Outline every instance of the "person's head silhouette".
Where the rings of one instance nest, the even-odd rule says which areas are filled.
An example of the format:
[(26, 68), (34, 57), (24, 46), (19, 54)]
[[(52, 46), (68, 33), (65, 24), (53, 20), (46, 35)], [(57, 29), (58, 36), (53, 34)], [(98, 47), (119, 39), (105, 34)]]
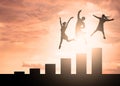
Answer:
[(102, 14), (102, 18), (106, 18), (105, 14)]
[(102, 17), (105, 17), (105, 14), (102, 14)]
[(82, 21), (86, 20), (85, 19), (85, 17), (82, 17)]
[(105, 14), (102, 14), (102, 18), (104, 19), (108, 19), (109, 16), (105, 16)]
[(63, 25), (66, 25), (66, 22), (63, 22)]

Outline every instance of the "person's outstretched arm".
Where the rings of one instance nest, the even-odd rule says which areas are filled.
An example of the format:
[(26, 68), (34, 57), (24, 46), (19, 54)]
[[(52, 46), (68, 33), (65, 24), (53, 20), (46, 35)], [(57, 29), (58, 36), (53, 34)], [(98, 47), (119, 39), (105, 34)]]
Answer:
[(60, 22), (61, 27), (62, 25), (61, 16), (60, 18), (59, 16)]
[(66, 26), (67, 28), (68, 24), (73, 17), (70, 17), (70, 18), (67, 23)]
[(113, 19), (106, 19), (106, 21), (113, 21), (115, 19), (111, 18)]
[(77, 16), (78, 20), (80, 18), (80, 14), (82, 10), (79, 10)]
[(95, 15), (92, 15), (95, 17), (99, 19), (101, 18)]

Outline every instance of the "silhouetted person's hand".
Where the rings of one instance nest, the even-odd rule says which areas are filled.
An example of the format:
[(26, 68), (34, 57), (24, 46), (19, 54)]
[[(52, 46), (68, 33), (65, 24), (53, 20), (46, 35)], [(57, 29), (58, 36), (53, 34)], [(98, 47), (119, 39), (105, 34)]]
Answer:
[(70, 19), (71, 19), (75, 17), (71, 17)]
[(114, 19), (111, 19), (112, 22)]
[(82, 10), (79, 10), (80, 13)]
[(58, 18), (61, 19), (61, 17)]

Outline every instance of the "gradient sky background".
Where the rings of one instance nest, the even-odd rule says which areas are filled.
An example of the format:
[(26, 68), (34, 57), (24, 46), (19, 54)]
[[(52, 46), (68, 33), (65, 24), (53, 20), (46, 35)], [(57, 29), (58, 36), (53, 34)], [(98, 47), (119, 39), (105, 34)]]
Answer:
[[(58, 50), (58, 47), (60, 39), (60, 30), (59, 17), (61, 17), (63, 21), (67, 21), (72, 15), (74, 18), (72, 23), (71, 21), (72, 27), (73, 27), (76, 22), (76, 18), (77, 12), (81, 9), (83, 10), (82, 11), (81, 15), (86, 17), (85, 23), (86, 23), (87, 30), (91, 32), (95, 30), (96, 26), (97, 26), (98, 20), (92, 16), (94, 14), (98, 16), (102, 16), (100, 15), (104, 13), (110, 16), (110, 18), (114, 18), (116, 20), (106, 23), (105, 22), (105, 26), (106, 40), (103, 39), (99, 40), (100, 44), (102, 45), (103, 51), (103, 73), (120, 73), (120, 50), (119, 52), (120, 44), (120, 12), (120, 0), (0, 0), (0, 69), (1, 67), (0, 72), (1, 74), (8, 73), (14, 73), (14, 71), (18, 71), (19, 70), (24, 71), (27, 73), (29, 72), (29, 68), (33, 67), (37, 67), (43, 69), (44, 72), (44, 64), (48, 63), (52, 63), (59, 64), (60, 59), (57, 54)], [(73, 31), (74, 33), (74, 28), (69, 28), (72, 30), (68, 34), (68, 36), (72, 38), (74, 36)]]

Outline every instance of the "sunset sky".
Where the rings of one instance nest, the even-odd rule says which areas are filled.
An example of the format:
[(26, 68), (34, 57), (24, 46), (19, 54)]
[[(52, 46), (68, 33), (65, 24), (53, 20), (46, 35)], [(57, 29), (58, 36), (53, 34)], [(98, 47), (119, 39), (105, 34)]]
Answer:
[(102, 48), (103, 52), (103, 73), (120, 73), (120, 19), (120, 0), (0, 0), (0, 69), (1, 67), (0, 72), (1, 74), (8, 73), (14, 73), (14, 71), (25, 71), (25, 73), (29, 73), (29, 68), (31, 68), (35, 67), (40, 68), (43, 72), (44, 74), (44, 65), (50, 63), (55, 64), (57, 65), (57, 69), (59, 72), (59, 66), (60, 58), (65, 57), (69, 57), (73, 59), (74, 55), (74, 48), (80, 46), (76, 46), (73, 42), (69, 43), (63, 40), (63, 44), (61, 50), (58, 50), (58, 48), (60, 40), (60, 28), (59, 17), (61, 17), (63, 22), (66, 21), (72, 16), (74, 17), (70, 22), (66, 31), (66, 35), (67, 34), (69, 38), (74, 38), (74, 34), (75, 26), (77, 19), (77, 12), (82, 9), (81, 16), (85, 16), (85, 22), (86, 28), (85, 28), (88, 33), (88, 35), (92, 33), (96, 28), (98, 23), (99, 22), (97, 18), (93, 17), (93, 14), (97, 16), (101, 16), (103, 14), (115, 19), (114, 21), (106, 22), (105, 25), (105, 29), (106, 39), (103, 39), (101, 33), (98, 32), (93, 35), (93, 37), (89, 38), (92, 41), (88, 43), (92, 45), (92, 47), (98, 47)]

